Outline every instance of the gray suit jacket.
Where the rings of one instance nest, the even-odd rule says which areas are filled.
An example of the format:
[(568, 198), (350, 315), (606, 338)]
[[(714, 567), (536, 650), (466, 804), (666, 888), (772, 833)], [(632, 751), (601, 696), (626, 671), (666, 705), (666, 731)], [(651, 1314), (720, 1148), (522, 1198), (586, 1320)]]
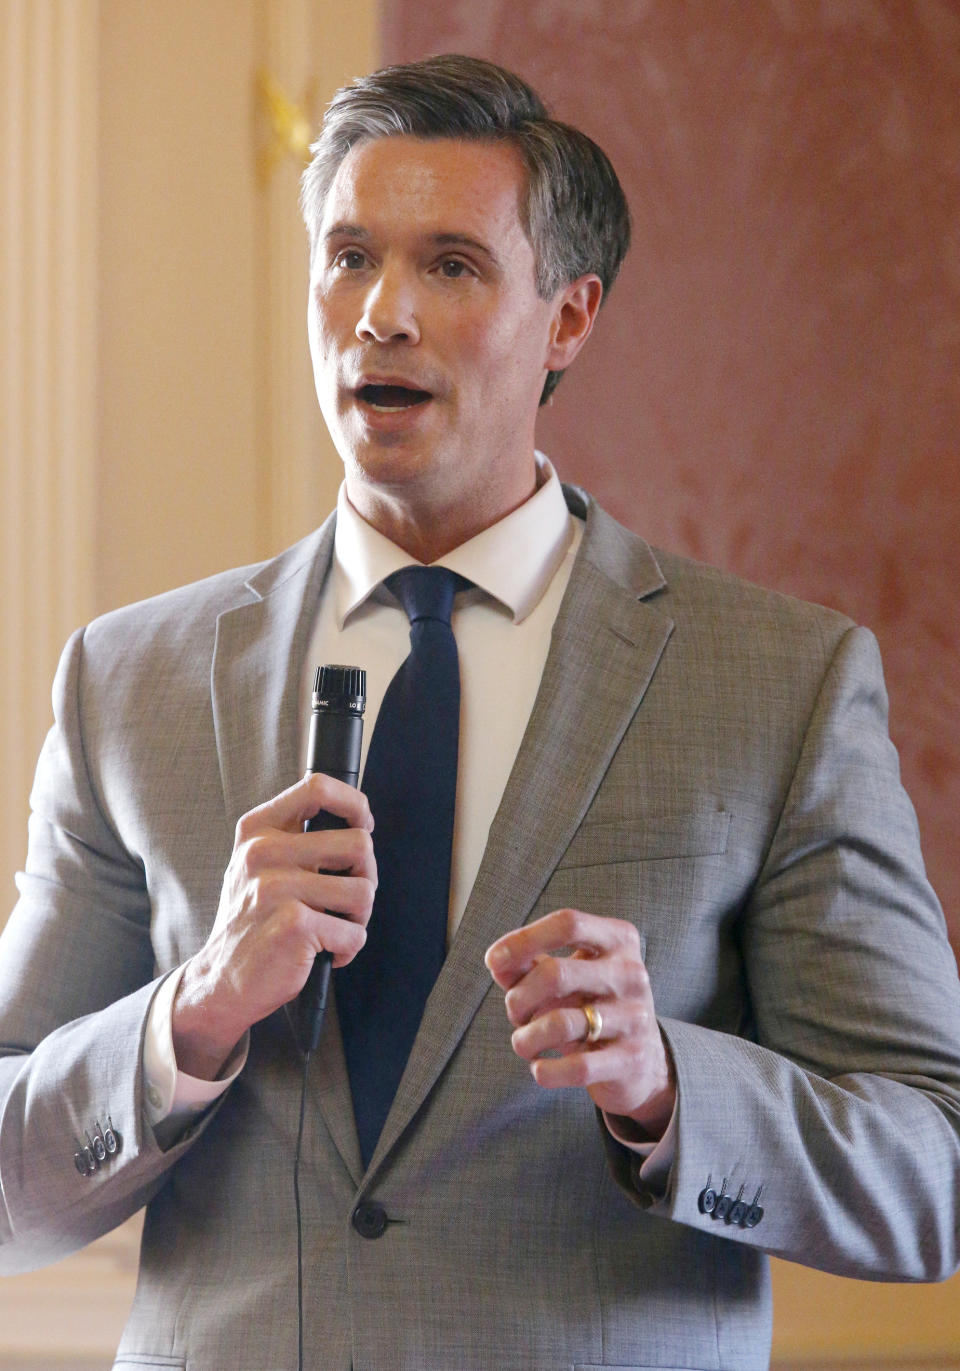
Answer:
[[(770, 1310), (766, 1251), (838, 1272), (887, 1279), (942, 1278), (957, 1264), (960, 1085), (960, 992), (941, 914), (923, 873), (913, 812), (900, 786), (874, 640), (843, 618), (650, 549), (574, 490), (567, 495), (588, 526), (555, 629), (542, 685), (461, 926), (433, 993), (372, 1165), (362, 1172), (334, 1014), (310, 1072), (303, 1172), (307, 1364), (337, 1371), (634, 1368), (761, 1368), (768, 1362)], [(115, 1366), (266, 1371), (296, 1366), (295, 1235), (292, 1178), (300, 1068), (283, 1012), (254, 1027), (248, 1065), (221, 1103), (165, 1153), (143, 1122), (138, 1046), (158, 979), (202, 946), (213, 919), (238, 817), (298, 777), (298, 678), (332, 545), (332, 522), (280, 557), (106, 616), (70, 641), (55, 684), (56, 722), (40, 758), (22, 898), (0, 943), (0, 1270), (15, 1271), (63, 1256), (148, 1203), (138, 1294)], [(487, 944), (519, 923), (565, 904), (636, 921), (680, 1088), (675, 1160), (664, 1196), (646, 1189), (633, 1156), (607, 1137), (584, 1091), (542, 1092), (510, 1049), (501, 996), (482, 964)], [(761, 1188), (762, 1222), (749, 1229), (700, 1211), (697, 1198), (709, 1182), (751, 1202)], [(74, 1168), (78, 1142), (109, 1116), (123, 1142), (89, 1177)], [(379, 1205), (389, 1222), (380, 1236), (364, 1236), (350, 1218), (359, 1202)]]

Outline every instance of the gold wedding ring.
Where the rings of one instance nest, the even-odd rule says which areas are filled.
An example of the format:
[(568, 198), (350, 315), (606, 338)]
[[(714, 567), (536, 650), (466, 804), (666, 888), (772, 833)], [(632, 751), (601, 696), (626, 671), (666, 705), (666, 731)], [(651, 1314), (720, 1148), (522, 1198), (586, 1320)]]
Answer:
[(603, 1028), (603, 1021), (599, 1010), (592, 1004), (585, 1004), (581, 1006), (587, 1025), (587, 1030), (583, 1041), (589, 1044), (594, 1044), (600, 1039)]

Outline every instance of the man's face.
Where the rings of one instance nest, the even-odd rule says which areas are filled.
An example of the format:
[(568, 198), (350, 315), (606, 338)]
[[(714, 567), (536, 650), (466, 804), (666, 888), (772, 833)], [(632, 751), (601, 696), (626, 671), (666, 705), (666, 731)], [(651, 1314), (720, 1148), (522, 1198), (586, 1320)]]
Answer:
[(522, 502), (534, 489), (533, 427), (546, 371), (557, 360), (552, 345), (560, 321), (562, 291), (550, 302), (536, 292), (534, 254), (518, 216), (526, 175), (518, 155), (509, 146), (447, 139), (422, 140), (401, 136), (373, 140), (355, 147), (341, 165), (327, 197), (312, 268), (309, 333), (319, 406), (345, 464), (350, 498), (363, 514), (385, 499), (429, 512), (473, 508), (480, 528)]

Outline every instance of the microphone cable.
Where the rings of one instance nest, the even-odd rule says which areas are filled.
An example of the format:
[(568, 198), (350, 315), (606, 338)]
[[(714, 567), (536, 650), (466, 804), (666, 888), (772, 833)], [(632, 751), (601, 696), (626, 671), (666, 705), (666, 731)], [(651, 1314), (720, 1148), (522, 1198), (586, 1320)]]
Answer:
[(309, 1065), (312, 1054), (308, 1051), (301, 1054), (303, 1058), (300, 1093), (299, 1118), (293, 1174), (297, 1243), (297, 1287), (298, 1371), (303, 1371), (304, 1339), (303, 1276), (303, 1238), (300, 1187), (300, 1166), (305, 1117), (306, 1091)]

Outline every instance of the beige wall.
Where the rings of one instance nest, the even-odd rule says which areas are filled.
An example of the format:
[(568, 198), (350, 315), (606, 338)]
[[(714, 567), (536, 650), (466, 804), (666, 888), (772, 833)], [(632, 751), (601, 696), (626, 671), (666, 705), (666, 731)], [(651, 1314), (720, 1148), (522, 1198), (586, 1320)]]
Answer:
[[(316, 410), (306, 345), (306, 239), (296, 210), (297, 166), (287, 159), (266, 180), (257, 173), (269, 128), (257, 97), (257, 72), (266, 67), (297, 98), (312, 88), (315, 113), (341, 81), (375, 65), (376, 16), (374, 0), (200, 0), (0, 0), (0, 406), (3, 617), (0, 621), (1, 926), (14, 897), (12, 873), (23, 861), (29, 777), (50, 716), (49, 689), (59, 649), (71, 628), (110, 607), (272, 552), (316, 525), (334, 499), (340, 467)], [(0, 1367), (108, 1367), (131, 1298), (137, 1239), (136, 1221), (49, 1271), (0, 1281)]]
[[(888, 672), (894, 734), (920, 815), (928, 862), (960, 947), (960, 871), (956, 833), (960, 799), (960, 614), (960, 83), (960, 9), (939, 0), (752, 0), (647, 0), (603, 5), (564, 0), (518, 5), (508, 0), (395, 0), (385, 7), (384, 57), (396, 61), (454, 49), (491, 57), (525, 73), (564, 117), (584, 127), (607, 148), (623, 177), (634, 214), (634, 249), (590, 344), (563, 383), (539, 435), (563, 474), (588, 486), (623, 520), (655, 541), (796, 594), (838, 606), (877, 631)], [(863, 1286), (777, 1265), (775, 1340), (778, 1362), (825, 1366), (847, 1357), (874, 1368), (914, 1356), (960, 1367), (960, 1280), (936, 1289)]]
[(217, 0), (196, 4), (139, 4), (124, 0), (101, 0), (99, 32), (99, 366), (94, 609), (98, 612), (263, 554), (267, 538), (260, 509), (265, 495), (257, 441), (259, 285), (257, 254), (261, 214), (253, 148), (253, 74), (258, 63), (255, 6)]

